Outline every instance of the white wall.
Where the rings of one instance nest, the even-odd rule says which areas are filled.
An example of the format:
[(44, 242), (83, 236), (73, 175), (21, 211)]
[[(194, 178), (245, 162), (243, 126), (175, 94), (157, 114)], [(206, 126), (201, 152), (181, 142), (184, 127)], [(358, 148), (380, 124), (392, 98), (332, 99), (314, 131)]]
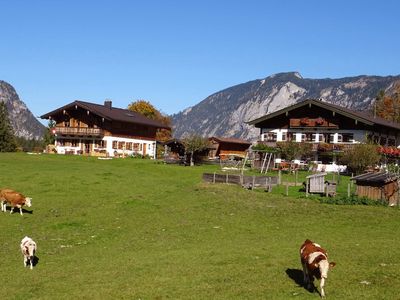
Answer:
[[(106, 151), (109, 156), (114, 156), (115, 151), (119, 155), (124, 155), (129, 156), (136, 152), (133, 150), (113, 149), (112, 147), (113, 141), (122, 142), (127, 142), (138, 143), (142, 145), (139, 149), (138, 154), (144, 154), (143, 147), (146, 143), (146, 154), (150, 156), (151, 158), (155, 158), (156, 154), (156, 141), (127, 138), (107, 136), (102, 139), (106, 142)], [(56, 137), (55, 148), (59, 154), (64, 154), (68, 151), (72, 151), (77, 155), (79, 150), (84, 150), (84, 145), (80, 141), (79, 145), (75, 147), (69, 146), (61, 146), (58, 142)], [(90, 142), (94, 145), (91, 147), (95, 148), (94, 140)], [(72, 139), (76, 140), (79, 138), (74, 138)]]

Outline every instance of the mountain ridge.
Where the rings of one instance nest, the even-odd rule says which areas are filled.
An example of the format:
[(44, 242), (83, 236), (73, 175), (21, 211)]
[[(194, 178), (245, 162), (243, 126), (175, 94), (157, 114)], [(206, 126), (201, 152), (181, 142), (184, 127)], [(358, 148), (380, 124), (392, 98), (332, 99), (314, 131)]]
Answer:
[(317, 79), (303, 78), (299, 72), (285, 72), (271, 75), (262, 79), (256, 79), (232, 86), (212, 94), (193, 106), (171, 116), (174, 130), (174, 137), (179, 138), (194, 133), (206, 136), (218, 136), (239, 138), (256, 141), (259, 134), (258, 130), (246, 124), (246, 122), (310, 98), (319, 99), (354, 110), (369, 110), (379, 90), (383, 90), (390, 93), (395, 82), (400, 81), (400, 75), (379, 76), (373, 75), (362, 75), (333, 79), (329, 78)]
[(46, 127), (42, 125), (34, 116), (23, 101), (21, 101), (14, 87), (10, 84), (0, 79), (0, 102), (5, 102), (9, 116), (10, 122), (16, 136), (25, 138), (26, 139), (35, 139), (37, 140), (42, 138)]

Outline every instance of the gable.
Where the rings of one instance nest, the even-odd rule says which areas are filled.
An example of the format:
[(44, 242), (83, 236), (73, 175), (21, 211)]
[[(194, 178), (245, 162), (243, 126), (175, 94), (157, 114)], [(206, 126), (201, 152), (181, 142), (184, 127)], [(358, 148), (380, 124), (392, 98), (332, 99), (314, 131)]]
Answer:
[(382, 119), (372, 117), (365, 113), (352, 111), (342, 107), (318, 100), (309, 99), (286, 108), (264, 116), (246, 123), (253, 125), (258, 128), (294, 128), (298, 127), (331, 128), (350, 129), (371, 129), (371, 127), (376, 127), (385, 128), (389, 130), (400, 130), (400, 124), (392, 123)]

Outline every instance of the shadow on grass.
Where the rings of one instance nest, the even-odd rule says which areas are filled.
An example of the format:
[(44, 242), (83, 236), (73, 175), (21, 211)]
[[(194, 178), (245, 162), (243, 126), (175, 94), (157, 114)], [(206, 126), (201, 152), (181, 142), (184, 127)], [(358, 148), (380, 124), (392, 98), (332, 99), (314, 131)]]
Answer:
[(33, 259), (32, 265), (33, 265), (34, 268), (39, 262), (39, 258), (35, 255)]
[(286, 269), (286, 273), (290, 279), (291, 278), (297, 285), (301, 286), (304, 286), (303, 279), (303, 271), (298, 269)]
[[(22, 213), (25, 214), (25, 213), (29, 214), (33, 214), (33, 210), (27, 210), (23, 208), (22, 209)], [(15, 213), (19, 214), (19, 210), (18, 208), (14, 208), (13, 213), (11, 214), (15, 214)], [(11, 207), (7, 207), (6, 213), (7, 211), (10, 214)]]
[(311, 293), (313, 293), (315, 289), (314, 284), (311, 289), (308, 289), (303, 280), (303, 271), (299, 269), (286, 269), (286, 273), (290, 279), (291, 278), (298, 286), (305, 288), (304, 289)]

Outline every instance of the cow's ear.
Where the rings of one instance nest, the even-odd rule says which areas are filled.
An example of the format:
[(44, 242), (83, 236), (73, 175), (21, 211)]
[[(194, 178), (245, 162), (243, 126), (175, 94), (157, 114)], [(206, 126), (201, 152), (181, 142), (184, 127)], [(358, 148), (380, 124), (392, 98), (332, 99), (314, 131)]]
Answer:
[(330, 262), (329, 266), (331, 267), (329, 268), (332, 268), (337, 264), (334, 262)]

